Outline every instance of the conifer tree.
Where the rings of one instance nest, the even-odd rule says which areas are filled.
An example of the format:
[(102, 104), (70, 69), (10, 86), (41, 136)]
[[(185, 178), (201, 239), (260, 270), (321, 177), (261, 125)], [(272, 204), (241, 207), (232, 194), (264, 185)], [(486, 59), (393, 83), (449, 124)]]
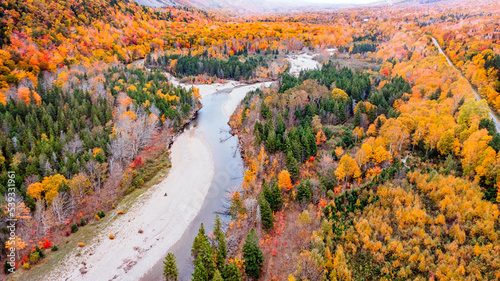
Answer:
[(268, 201), (270, 206), (273, 211), (274, 209), (274, 199), (271, 188), (270, 189), (269, 184), (264, 178), (263, 181), (263, 185), (262, 183), (263, 188), (262, 193), (267, 201)]
[(272, 192), (274, 204), (273, 209), (275, 212), (281, 209), (283, 202), (281, 191), (279, 187), (279, 186), (278, 182), (275, 182), (273, 186), (273, 188)]
[(222, 276), (225, 281), (241, 281), (242, 279), (241, 274), (239, 270), (237, 265), (234, 263), (227, 263), (229, 264), (225, 264), (223, 269), (222, 270)]
[(178, 280), (178, 270), (175, 257), (173, 253), (168, 253), (168, 254), (165, 259), (164, 264), (164, 277), (165, 277), (167, 281), (174, 281)]
[(220, 270), (216, 270), (213, 278), (212, 281), (224, 281), (224, 279), (222, 277), (220, 272), (218, 271)]
[(204, 245), (204, 243), (208, 243), (208, 239), (205, 233), (205, 231), (203, 223), (201, 223), (200, 228), (198, 234), (195, 238), (192, 247), (191, 254), (195, 263), (198, 256), (202, 250)]
[(193, 281), (209, 281), (209, 277), (207, 269), (204, 266), (200, 258), (196, 262), (195, 269), (193, 275)]
[(263, 258), (262, 252), (258, 244), (259, 241), (254, 228), (253, 227), (247, 236), (246, 235), (245, 243), (243, 247), (243, 253), (245, 272), (249, 277), (257, 279), (260, 277), (261, 273), (262, 266), (264, 261), (264, 256)]
[(296, 179), (299, 175), (300, 171), (299, 170), (299, 166), (296, 159), (295, 158), (291, 152), (288, 152), (286, 158), (287, 165), (287, 169), (290, 173), (292, 177)]
[(263, 193), (261, 193), (261, 195), (259, 199), (260, 212), (261, 216), (261, 220), (263, 227), (267, 230), (268, 230), (272, 229), (273, 225), (273, 216), (271, 208)]
[(224, 264), (227, 257), (227, 251), (226, 246), (225, 235), (222, 230), (222, 226), (219, 215), (216, 215), (216, 217), (214, 229), (214, 237), (215, 235), (214, 247), (216, 254), (216, 264), (218, 269), (222, 271)]

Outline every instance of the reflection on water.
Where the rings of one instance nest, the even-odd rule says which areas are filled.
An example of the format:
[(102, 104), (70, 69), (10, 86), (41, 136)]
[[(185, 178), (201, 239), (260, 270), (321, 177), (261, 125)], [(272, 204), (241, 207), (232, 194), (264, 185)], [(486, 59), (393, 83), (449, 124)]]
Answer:
[[(225, 103), (230, 99), (229, 94), (230, 90), (223, 90), (207, 96), (202, 99), (203, 106), (195, 120), (185, 129), (184, 133), (188, 133), (192, 130), (196, 130), (203, 133), (212, 151), (214, 164), (214, 177), (207, 195), (200, 211), (184, 233), (181, 239), (169, 249), (165, 249), (165, 257), (169, 251), (174, 253), (177, 259), (177, 263), (179, 270), (179, 280), (190, 280), (192, 274), (194, 270), (191, 260), (191, 247), (194, 239), (198, 232), (200, 224), (203, 223), (207, 234), (212, 231), (215, 217), (215, 212), (223, 210), (228, 205), (228, 195), (230, 191), (237, 189), (241, 185), (243, 177), (243, 164), (238, 146), (238, 141), (237, 136), (231, 136), (229, 132), (230, 128), (228, 124), (229, 119), (224, 112), (223, 107)], [(152, 268), (141, 280), (163, 280), (163, 257)], [(221, 216), (222, 221), (229, 222), (230, 216)]]

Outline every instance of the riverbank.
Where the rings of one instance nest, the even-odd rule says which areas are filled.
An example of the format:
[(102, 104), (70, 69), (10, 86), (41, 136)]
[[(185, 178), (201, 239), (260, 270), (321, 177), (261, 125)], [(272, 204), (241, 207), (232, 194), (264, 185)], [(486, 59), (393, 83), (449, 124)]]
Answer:
[[(151, 188), (140, 195), (124, 215), (118, 216), (111, 222), (99, 230), (88, 244), (71, 252), (59, 266), (43, 277), (46, 280), (138, 280), (143, 274), (144, 269), (155, 263), (166, 250), (178, 240), (193, 218), (198, 213), (202, 203), (206, 196), (214, 174), (213, 155), (202, 133), (191, 131), (186, 134), (180, 134), (171, 149), (172, 168), (167, 177), (159, 184)], [(110, 233), (116, 236), (114, 240), (109, 239)], [(109, 216), (114, 217), (117, 211), (113, 211)]]

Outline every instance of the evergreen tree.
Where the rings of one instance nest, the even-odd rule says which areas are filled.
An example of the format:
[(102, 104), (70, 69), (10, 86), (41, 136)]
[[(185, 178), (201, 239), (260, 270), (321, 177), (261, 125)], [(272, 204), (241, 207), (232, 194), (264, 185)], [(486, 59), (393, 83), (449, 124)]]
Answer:
[(274, 209), (274, 200), (271, 188), (270, 189), (269, 184), (264, 178), (263, 181), (263, 185), (262, 183), (263, 188), (261, 189), (263, 189), (262, 193), (267, 201), (268, 201), (270, 206), (273, 211)]
[(176, 263), (176, 259), (174, 255), (175, 254), (169, 253), (168, 254), (165, 258), (164, 265), (164, 277), (165, 277), (167, 281), (174, 281), (178, 280), (178, 269)]
[(220, 270), (216, 270), (213, 278), (212, 281), (224, 281), (224, 279), (222, 277), (220, 272), (218, 271)]
[(219, 215), (216, 215), (216, 217), (214, 229), (214, 235), (215, 237), (214, 246), (216, 254), (216, 264), (218, 269), (220, 270), (222, 269), (224, 264), (227, 257), (227, 251), (226, 246), (225, 235), (222, 230), (222, 226)]
[(274, 129), (272, 129), (271, 131), (270, 129), (268, 136), (267, 135), (266, 146), (267, 149), (271, 154), (276, 152), (277, 147), (276, 146), (276, 134)]
[[(200, 280), (212, 280), (213, 277), (217, 268), (214, 257), (214, 251), (208, 241), (204, 241), (200, 247), (200, 251), (195, 261), (195, 274), (193, 274), (193, 279), (196, 275), (200, 278), (208, 277), (208, 279), (197, 279)], [(200, 268), (198, 269), (199, 274), (196, 273), (196, 268)]]
[(281, 191), (279, 187), (278, 182), (275, 182), (273, 188), (272, 192), (273, 196), (274, 205), (273, 207), (273, 211), (277, 211), (281, 209), (283, 202)]
[(205, 243), (208, 243), (208, 239), (205, 233), (205, 229), (204, 228), (203, 223), (201, 223), (198, 235), (195, 238), (192, 247), (191, 254), (195, 263), (198, 256), (202, 250)]
[(292, 177), (296, 179), (299, 175), (300, 173), (299, 166), (296, 159), (295, 158), (292, 153), (292, 152), (289, 151), (287, 154), (286, 158), (287, 166), (286, 166)]
[(253, 227), (247, 236), (246, 235), (245, 243), (243, 247), (243, 256), (244, 262), (245, 272), (249, 277), (257, 279), (260, 278), (262, 265), (263, 265), (264, 259), (263, 255), (258, 243), (259, 242), (254, 228)]
[(196, 262), (195, 269), (193, 275), (193, 281), (209, 281), (209, 277), (207, 269), (204, 266), (200, 258)]
[(346, 112), (344, 103), (339, 103), (339, 117), (342, 123), (344, 123), (345, 122), (347, 118), (346, 117)]
[(359, 108), (356, 112), (354, 119), (354, 126), (356, 126), (356, 127), (360, 125), (361, 121), (361, 111)]
[(241, 281), (242, 279), (241, 274), (239, 270), (237, 265), (234, 263), (227, 263), (229, 264), (225, 264), (223, 269), (222, 270), (222, 276), (225, 281)]
[(311, 185), (309, 180), (308, 179), (305, 183), (301, 182), (298, 187), (296, 197), (297, 201), (306, 202), (310, 200), (312, 196), (312, 190)]
[(261, 193), (259, 200), (260, 211), (261, 219), (262, 224), (265, 229), (268, 230), (272, 229), (273, 225), (273, 216), (271, 208), (263, 193)]

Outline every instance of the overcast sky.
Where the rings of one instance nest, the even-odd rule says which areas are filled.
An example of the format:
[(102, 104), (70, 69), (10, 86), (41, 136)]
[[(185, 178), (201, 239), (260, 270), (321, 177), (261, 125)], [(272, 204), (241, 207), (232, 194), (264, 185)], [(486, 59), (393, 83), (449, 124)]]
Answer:
[(313, 3), (322, 3), (341, 4), (365, 4), (370, 3), (377, 2), (380, 0), (301, 0), (302, 2)]

